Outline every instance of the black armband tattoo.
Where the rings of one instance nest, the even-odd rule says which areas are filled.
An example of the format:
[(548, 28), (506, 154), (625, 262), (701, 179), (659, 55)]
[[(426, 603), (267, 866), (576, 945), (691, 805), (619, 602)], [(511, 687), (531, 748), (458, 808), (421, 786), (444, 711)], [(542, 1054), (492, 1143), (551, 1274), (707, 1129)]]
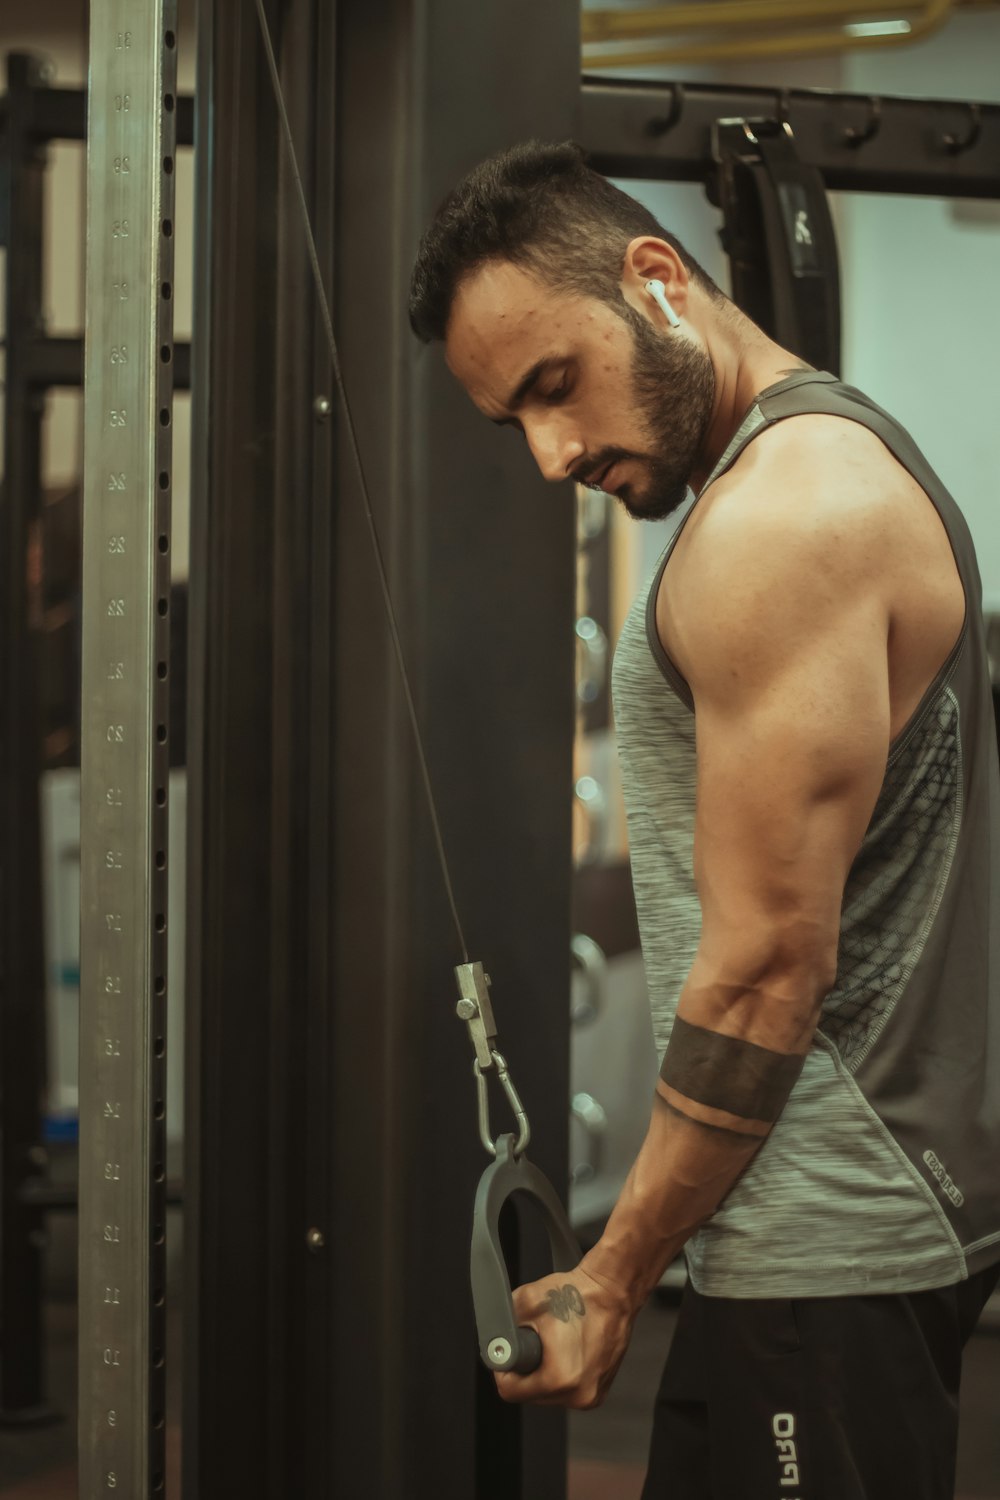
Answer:
[(804, 1064), (804, 1056), (786, 1054), (692, 1024), (677, 1016), (659, 1075), (670, 1088), (700, 1104), (744, 1118), (768, 1122), (776, 1121)]
[(759, 1146), (763, 1137), (752, 1130), (744, 1130), (702, 1120), (680, 1108), (657, 1092), (656, 1097), (661, 1107), (677, 1118), (682, 1120), (700, 1130), (738, 1142), (745, 1146), (750, 1145), (755, 1149)]

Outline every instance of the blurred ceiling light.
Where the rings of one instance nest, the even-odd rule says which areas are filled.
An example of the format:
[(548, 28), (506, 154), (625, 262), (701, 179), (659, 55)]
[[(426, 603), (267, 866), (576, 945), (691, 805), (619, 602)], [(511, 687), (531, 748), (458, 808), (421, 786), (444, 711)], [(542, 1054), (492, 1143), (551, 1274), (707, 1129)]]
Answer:
[[(583, 65), (585, 73), (597, 69), (680, 64), (852, 51), (903, 45), (929, 36), (944, 26), (962, 0), (903, 0), (899, 8), (916, 14), (911, 22), (883, 17), (892, 0), (713, 0), (712, 4), (702, 3), (615, 10), (599, 9), (582, 12)], [(595, 46), (636, 41), (646, 38), (642, 51), (590, 51)], [(817, 26), (817, 30), (783, 32), (774, 28), (795, 23), (799, 26)], [(818, 22), (840, 21), (836, 30), (820, 30)], [(859, 20), (859, 15), (882, 12), (882, 18), (869, 22)], [(705, 32), (721, 28), (724, 37), (709, 39)]]
[(912, 30), (911, 24), (905, 20), (885, 20), (887, 21), (847, 24), (844, 29), (848, 35), (859, 37), (901, 35), (909, 35)]

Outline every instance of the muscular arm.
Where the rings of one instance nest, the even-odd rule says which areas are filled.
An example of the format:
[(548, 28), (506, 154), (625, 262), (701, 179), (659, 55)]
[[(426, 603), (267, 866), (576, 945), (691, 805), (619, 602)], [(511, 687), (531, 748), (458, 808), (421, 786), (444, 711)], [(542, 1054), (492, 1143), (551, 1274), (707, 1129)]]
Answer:
[(793, 471), (784, 491), (765, 484), (756, 493), (734, 481), (717, 499), (689, 545), (667, 613), (657, 613), (660, 632), (691, 685), (695, 701), (698, 773), (694, 868), (703, 914), (702, 934), (661, 1071), (649, 1132), (602, 1239), (583, 1262), (591, 1274), (642, 1302), (694, 1229), (713, 1213), (777, 1121), (809, 1050), (824, 995), (834, 981), (843, 886), (879, 793), (889, 741), (888, 612), (876, 554), (864, 520), (821, 484), (796, 491)]

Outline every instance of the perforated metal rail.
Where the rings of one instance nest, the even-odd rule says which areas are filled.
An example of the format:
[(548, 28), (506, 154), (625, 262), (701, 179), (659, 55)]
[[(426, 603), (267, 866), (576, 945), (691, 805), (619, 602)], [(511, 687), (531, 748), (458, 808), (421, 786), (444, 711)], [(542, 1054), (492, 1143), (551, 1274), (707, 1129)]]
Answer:
[(88, 135), (82, 678), (79, 1363), (79, 1464), (81, 1500), (114, 1496), (145, 1500), (164, 1491), (165, 1109), (169, 595), (174, 121), (177, 32), (173, 0), (91, 0)]

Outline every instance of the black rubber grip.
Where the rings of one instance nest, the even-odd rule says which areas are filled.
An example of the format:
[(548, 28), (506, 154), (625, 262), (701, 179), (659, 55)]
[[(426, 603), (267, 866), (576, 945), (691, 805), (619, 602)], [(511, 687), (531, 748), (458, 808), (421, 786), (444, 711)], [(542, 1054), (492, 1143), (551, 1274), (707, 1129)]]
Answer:
[(538, 1334), (530, 1328), (519, 1327), (517, 1331), (518, 1342), (517, 1357), (508, 1368), (518, 1374), (527, 1375), (538, 1369), (542, 1361), (542, 1343)]

